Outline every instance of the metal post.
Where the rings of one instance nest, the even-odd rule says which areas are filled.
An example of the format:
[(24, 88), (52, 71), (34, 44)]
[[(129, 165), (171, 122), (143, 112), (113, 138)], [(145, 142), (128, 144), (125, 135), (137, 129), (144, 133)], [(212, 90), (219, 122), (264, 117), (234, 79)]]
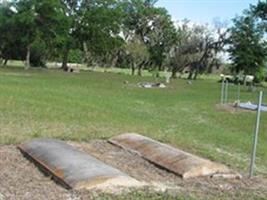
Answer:
[(227, 80), (226, 79), (225, 87), (225, 91), (224, 100), (225, 105), (226, 104), (228, 100), (228, 85), (229, 85)]
[(239, 104), (240, 102), (240, 83), (238, 81), (237, 92), (237, 100)]
[(260, 122), (260, 116), (261, 112), (262, 98), (263, 92), (261, 91), (260, 90), (258, 102), (257, 115), (255, 128), (254, 133), (253, 144), (251, 158), (250, 168), (249, 177), (251, 178), (253, 175), (254, 166), (256, 154), (257, 143), (258, 139), (259, 128)]
[(222, 80), (221, 91), (221, 104), (225, 103), (224, 102), (224, 89), (225, 91), (224, 87), (225, 89), (225, 84), (224, 80)]

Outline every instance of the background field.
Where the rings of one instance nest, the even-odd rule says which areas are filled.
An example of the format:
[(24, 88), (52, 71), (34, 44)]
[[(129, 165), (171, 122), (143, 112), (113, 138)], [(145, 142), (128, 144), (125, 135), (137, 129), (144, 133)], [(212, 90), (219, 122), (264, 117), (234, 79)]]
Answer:
[[(167, 89), (143, 89), (137, 87), (137, 83), (143, 81), (164, 81), (160, 79), (156, 80), (151, 77), (134, 77), (118, 73), (84, 72), (77, 74), (70, 74), (55, 70), (38, 69), (26, 70), (14, 68), (0, 68), (0, 144), (16, 144), (35, 137), (52, 137), (66, 140), (85, 141), (95, 138), (105, 138), (125, 132), (136, 132), (159, 140), (196, 154), (228, 165), (243, 172), (247, 172), (248, 168), (255, 118), (256, 113), (243, 111), (233, 112), (220, 110), (215, 105), (219, 103), (220, 95), (220, 85), (214, 78), (197, 80), (191, 85), (184, 79), (173, 80)], [(267, 163), (267, 123), (267, 114), (263, 112), (257, 155), (257, 172), (265, 176)], [(243, 101), (257, 101), (257, 92), (247, 92), (246, 88), (242, 88), (241, 95)], [(231, 103), (236, 99), (236, 87), (231, 85), (229, 94)], [(264, 101), (267, 102), (267, 96)]]

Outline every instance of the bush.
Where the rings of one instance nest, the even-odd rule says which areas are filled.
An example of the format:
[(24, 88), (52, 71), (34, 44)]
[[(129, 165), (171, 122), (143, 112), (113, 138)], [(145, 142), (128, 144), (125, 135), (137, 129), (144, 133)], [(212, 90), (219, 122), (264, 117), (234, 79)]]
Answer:
[(77, 49), (71, 49), (69, 53), (69, 56), (68, 61), (71, 63), (82, 63), (83, 59), (83, 52), (81, 50)]
[(44, 42), (40, 40), (36, 40), (38, 41), (34, 42), (31, 48), (31, 52), (30, 61), (32, 67), (46, 67), (46, 54), (47, 54), (46, 50), (46, 46)]

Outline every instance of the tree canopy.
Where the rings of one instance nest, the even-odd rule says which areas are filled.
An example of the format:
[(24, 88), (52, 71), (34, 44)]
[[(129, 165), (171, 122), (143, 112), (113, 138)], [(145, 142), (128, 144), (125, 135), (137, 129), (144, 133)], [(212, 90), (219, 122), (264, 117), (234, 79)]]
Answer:
[(223, 27), (194, 24), (186, 20), (174, 22), (166, 9), (156, 6), (157, 0), (38, 0), (10, 0), (0, 4), (0, 57), (5, 63), (10, 59), (25, 60), (25, 68), (32, 66), (45, 66), (47, 61), (56, 61), (62, 63), (62, 69), (68, 70), (68, 62), (85, 63), (89, 66), (112, 67), (127, 67), (132, 69), (132, 75), (138, 69), (138, 75), (142, 75), (142, 69), (159, 71), (166, 70), (173, 72), (171, 77), (175, 78), (177, 73), (189, 72), (188, 79), (196, 79), (199, 73), (211, 73), (214, 68), (219, 68), (223, 62), (219, 53), (224, 53), (227, 46), (233, 64), (233, 68), (236, 73), (248, 73), (260, 77), (266, 58), (266, 1), (261, 1), (256, 5), (252, 6), (241, 16), (235, 18), (230, 29)]
[[(230, 30), (231, 34), (228, 41), (230, 46), (228, 50), (230, 54), (230, 57), (233, 63), (233, 69), (237, 74), (241, 73), (254, 75), (258, 79), (256, 80), (261, 80), (264, 76), (263, 72), (265, 67), (265, 64), (267, 56), (267, 45), (265, 35), (266, 27), (262, 25), (266, 23), (263, 21), (266, 16), (266, 13), (264, 14), (261, 9), (266, 9), (266, 3), (260, 2), (256, 7), (252, 6), (249, 10), (244, 11), (243, 15), (235, 18), (233, 21), (234, 25)], [(258, 19), (261, 18), (261, 20)]]

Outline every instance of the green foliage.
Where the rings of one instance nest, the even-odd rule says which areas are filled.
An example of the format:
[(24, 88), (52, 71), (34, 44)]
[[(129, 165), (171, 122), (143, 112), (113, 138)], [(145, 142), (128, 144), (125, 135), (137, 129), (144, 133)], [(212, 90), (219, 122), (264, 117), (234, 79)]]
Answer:
[(157, 66), (161, 67), (167, 54), (168, 54), (176, 39), (176, 31), (174, 27), (172, 20), (171, 22), (171, 17), (168, 13), (166, 9), (160, 8), (154, 8), (154, 9), (151, 13), (153, 17), (152, 20), (151, 30), (147, 36), (148, 38), (148, 44), (151, 57), (152, 60), (156, 65)]
[(266, 15), (267, 11), (267, 1), (265, 0), (263, 1), (259, 1), (257, 5), (255, 6), (251, 6), (251, 9), (254, 15), (262, 21), (260, 22), (262, 27), (266, 32), (267, 30), (267, 13)]
[(110, 0), (100, 0), (97, 4), (91, 3), (85, 4), (89, 8), (83, 12), (83, 17), (81, 22), (79, 25), (78, 37), (81, 42), (86, 42), (90, 51), (97, 55), (101, 55), (102, 56), (106, 54), (110, 54), (111, 52), (122, 44), (122, 40), (118, 36), (120, 28), (122, 13), (120, 8), (116, 1)]
[(234, 26), (230, 29), (231, 35), (229, 39), (230, 48), (229, 49), (230, 57), (233, 62), (234, 69), (236, 73), (244, 72), (246, 74), (250, 74), (255, 76), (258, 80), (262, 79), (261, 72), (266, 60), (267, 52), (266, 46), (266, 42), (263, 36), (264, 34), (262, 30), (258, 25), (256, 20), (251, 13), (247, 12), (248, 13), (244, 13), (244, 16), (240, 16), (233, 20)]
[[(156, 6), (157, 0), (94, 0), (90, 1), (84, 0), (17, 0), (4, 4), (0, 4), (0, 58), (9, 59), (31, 60), (31, 65), (44, 65), (44, 60), (62, 60), (64, 70), (69, 62), (87, 62), (88, 66), (92, 64), (104, 67), (119, 65), (133, 68), (137, 67), (140, 73), (143, 68), (159, 71), (167, 68), (175, 74), (188, 68), (191, 78), (193, 74), (196, 79), (198, 73), (211, 72), (213, 67), (218, 67), (222, 64), (218, 54), (223, 51), (226, 32), (222, 33), (221, 28), (217, 28), (217, 37), (208, 27), (195, 25), (189, 28), (185, 22), (183, 26), (176, 28), (167, 10)], [(229, 42), (230, 46), (229, 50), (236, 72), (242, 71), (256, 75), (259, 80), (263, 75), (261, 68), (264, 63), (266, 44), (263, 40), (263, 30), (266, 34), (266, 1), (259, 1), (258, 5), (252, 6), (249, 13), (235, 19)]]
[(141, 41), (138, 41), (134, 40), (129, 42), (125, 45), (125, 49), (128, 56), (129, 55), (132, 62), (136, 63), (137, 65), (144, 61), (149, 59), (149, 53), (147, 48), (145, 44)]
[[(60, 2), (57, 0), (45, 0), (41, 1), (31, 0), (23, 0), (19, 1), (13, 1), (7, 5), (0, 7), (0, 29), (1, 31), (0, 42), (3, 41), (2, 46), (3, 57), (5, 57), (8, 59), (21, 59), (25, 60), (27, 52), (30, 52), (33, 58), (29, 57), (31, 62), (31, 65), (36, 66), (44, 65), (43, 55), (44, 48), (52, 48), (57, 38), (59, 28), (59, 25), (64, 24), (64, 20), (60, 17), (62, 13), (60, 9)], [(13, 48), (16, 46), (18, 48)]]
[(83, 52), (81, 50), (77, 49), (71, 49), (69, 53), (69, 62), (74, 63), (82, 63), (83, 59)]
[(46, 65), (46, 57), (48, 53), (47, 54), (46, 46), (45, 42), (39, 39), (35, 39), (37, 40), (32, 44), (31, 49), (31, 53), (30, 62), (32, 67), (45, 67)]
[(173, 77), (176, 77), (176, 73), (179, 72), (181, 73), (186, 70), (189, 71), (189, 77), (187, 78), (192, 78), (196, 79), (198, 73), (210, 73), (213, 67), (217, 67), (221, 64), (220, 59), (218, 53), (223, 51), (225, 38), (227, 31), (221, 31), (222, 27), (217, 27), (212, 29), (206, 26), (202, 25), (193, 24), (193, 26), (189, 26), (189, 20), (183, 20), (181, 25), (178, 28), (177, 34), (177, 38), (172, 48), (169, 56), (168, 61), (171, 67)]
[[(21, 57), (21, 48), (19, 44), (17, 44), (19, 38), (13, 36), (14, 31), (13, 28), (14, 28), (12, 20), (15, 15), (15, 12), (10, 9), (14, 5), (10, 3), (9, 3), (5, 5), (0, 5), (0, 53), (0, 57), (4, 58), (5, 59), (15, 58), (20, 59)], [(16, 46), (16, 48), (12, 47)]]

